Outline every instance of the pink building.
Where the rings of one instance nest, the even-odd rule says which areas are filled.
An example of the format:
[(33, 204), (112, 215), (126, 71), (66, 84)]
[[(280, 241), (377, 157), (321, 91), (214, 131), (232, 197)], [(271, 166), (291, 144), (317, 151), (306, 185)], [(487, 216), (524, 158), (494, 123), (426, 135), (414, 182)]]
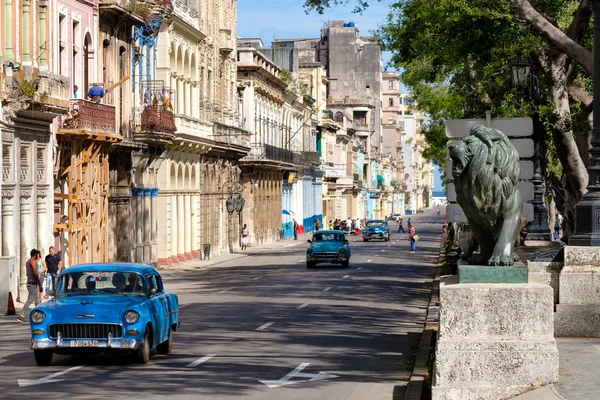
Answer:
[(98, 22), (98, 0), (85, 1), (69, 0), (56, 1), (56, 8), (53, 14), (55, 29), (50, 34), (54, 36), (49, 41), (50, 46), (55, 43), (54, 49), (47, 49), (53, 56), (53, 70), (60, 75), (70, 78), (71, 86), (70, 97), (73, 97), (73, 86), (78, 86), (77, 98), (86, 98), (87, 91), (91, 84), (97, 81), (97, 67), (96, 50), (99, 46), (97, 42)]

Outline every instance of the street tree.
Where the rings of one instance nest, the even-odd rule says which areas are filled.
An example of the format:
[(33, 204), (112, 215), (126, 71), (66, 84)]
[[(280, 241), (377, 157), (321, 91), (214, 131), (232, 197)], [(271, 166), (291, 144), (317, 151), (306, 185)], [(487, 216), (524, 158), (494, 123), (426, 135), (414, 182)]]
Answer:
[[(496, 116), (507, 117), (539, 113), (546, 129), (548, 137), (544, 160), (547, 188), (563, 186), (567, 234), (573, 231), (574, 207), (585, 193), (588, 180), (586, 165), (588, 158), (592, 101), (591, 92), (593, 72), (592, 35), (590, 24), (591, 11), (587, 0), (405, 0), (399, 0), (391, 4), (388, 18), (377, 33), (384, 47), (392, 53), (392, 64), (402, 70), (402, 80), (411, 89), (420, 108), (431, 116), (432, 122), (424, 132), (429, 147), (424, 154), (442, 166), (445, 156), (444, 121), (448, 118), (480, 117), (490, 108)], [(516, 96), (510, 77), (509, 62), (519, 57), (525, 57), (532, 61), (538, 71), (538, 80), (533, 89), (540, 95), (531, 97)], [(321, 12), (328, 7), (349, 3), (349, 0), (306, 0), (305, 9)], [(355, 11), (360, 12), (369, 6), (369, 1), (360, 0), (355, 2)], [(561, 168), (557, 169), (551, 162), (553, 154), (559, 160)], [(552, 173), (562, 174), (562, 181), (556, 180)]]

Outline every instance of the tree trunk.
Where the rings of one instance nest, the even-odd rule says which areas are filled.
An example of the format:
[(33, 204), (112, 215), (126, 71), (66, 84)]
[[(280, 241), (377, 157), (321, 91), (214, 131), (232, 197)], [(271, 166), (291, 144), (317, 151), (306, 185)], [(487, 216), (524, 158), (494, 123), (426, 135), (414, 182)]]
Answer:
[(572, 121), (567, 90), (567, 73), (566, 68), (567, 56), (563, 54), (549, 59), (550, 70), (553, 79), (552, 98), (556, 108), (550, 120), (553, 139), (559, 159), (563, 168), (563, 186), (565, 194), (565, 231), (564, 236), (569, 237), (574, 230), (575, 212), (575, 205), (587, 191), (588, 175), (583, 161), (580, 155), (578, 147), (574, 137)]

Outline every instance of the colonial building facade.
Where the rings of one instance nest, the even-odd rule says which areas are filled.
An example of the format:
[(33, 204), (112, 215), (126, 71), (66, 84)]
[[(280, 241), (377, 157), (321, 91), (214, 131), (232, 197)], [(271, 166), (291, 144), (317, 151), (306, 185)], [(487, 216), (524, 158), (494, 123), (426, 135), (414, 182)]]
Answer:
[(244, 221), (249, 227), (251, 244), (260, 244), (276, 241), (292, 234), (292, 221), (295, 217), (303, 231), (314, 230), (314, 222), (318, 219), (322, 222), (321, 192), (322, 176), (316, 160), (316, 128), (310, 107), (315, 101), (307, 90), (303, 92), (301, 85), (289, 71), (284, 72), (259, 51), (262, 46), (260, 40), (238, 39), (238, 85), (243, 88), (241, 117), (245, 128), (251, 132), (251, 151), (241, 162), (242, 178), (247, 194)]

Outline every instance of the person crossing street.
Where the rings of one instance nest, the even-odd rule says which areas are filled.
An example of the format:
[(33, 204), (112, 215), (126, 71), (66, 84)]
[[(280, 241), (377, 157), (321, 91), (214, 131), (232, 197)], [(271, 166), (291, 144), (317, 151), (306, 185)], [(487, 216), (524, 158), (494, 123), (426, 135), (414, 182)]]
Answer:
[(20, 322), (26, 323), (28, 322), (25, 317), (25, 313), (28, 312), (30, 305), (33, 304), (37, 306), (41, 303), (40, 298), (43, 291), (43, 287), (38, 274), (38, 263), (41, 258), (40, 250), (32, 249), (30, 253), (30, 259), (26, 261), (27, 288), (28, 294), (27, 299), (20, 313), (17, 318)]
[(295, 219), (294, 217), (293, 222), (293, 228), (294, 240), (297, 240), (298, 238), (298, 233), (299, 225)]
[(410, 251), (410, 253), (415, 253), (416, 249), (416, 244), (417, 238), (416, 231), (414, 225), (411, 224), (409, 230)]

